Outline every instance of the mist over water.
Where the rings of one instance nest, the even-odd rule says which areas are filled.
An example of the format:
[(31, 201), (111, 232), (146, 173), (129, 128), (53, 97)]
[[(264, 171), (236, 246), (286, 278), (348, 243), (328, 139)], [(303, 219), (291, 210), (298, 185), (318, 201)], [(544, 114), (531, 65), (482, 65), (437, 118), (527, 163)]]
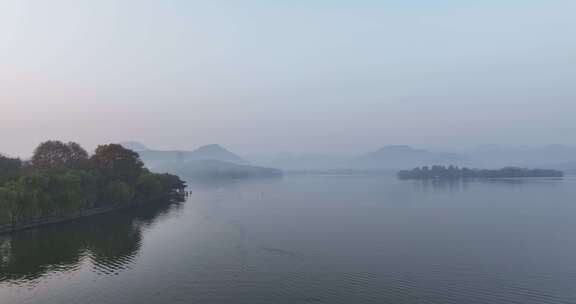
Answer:
[(0, 0), (0, 259), (0, 304), (133, 304), (181, 303), (298, 304), (310, 303), (475, 304), (576, 304), (576, 120), (576, 38), (576, 0), (383, 0), (234, 1), (164, 0)]
[(576, 189), (576, 179), (509, 179), (486, 181), (400, 181), (390, 177), (358, 176), (289, 176), (282, 179), (192, 184), (193, 194), (186, 202), (173, 206), (96, 217), (86, 222), (71, 223), (26, 231), (3, 237), (0, 255), (0, 298), (3, 303), (67, 303), (79, 301), (86, 303), (229, 303), (472, 303), (576, 303), (576, 243), (573, 239)]

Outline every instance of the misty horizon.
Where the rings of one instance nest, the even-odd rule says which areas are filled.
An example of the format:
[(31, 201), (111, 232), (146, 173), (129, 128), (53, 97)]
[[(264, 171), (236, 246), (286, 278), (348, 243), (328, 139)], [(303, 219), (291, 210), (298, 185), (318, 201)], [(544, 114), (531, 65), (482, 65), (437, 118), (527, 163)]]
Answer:
[(7, 47), (0, 49), (0, 136), (7, 139), (1, 151), (13, 155), (28, 156), (36, 145), (47, 139), (79, 142), (90, 149), (101, 143), (138, 139), (158, 149), (192, 149), (207, 143), (219, 143), (244, 154), (289, 152), (294, 153), (358, 153), (389, 144), (406, 144), (433, 150), (461, 151), (484, 145), (537, 146), (556, 144), (576, 145), (573, 135), (576, 89), (571, 80), (576, 78), (576, 43), (570, 37), (576, 24), (571, 13), (576, 9), (574, 1), (505, 1), (465, 2), (443, 1), (430, 5), (420, 1), (392, 2), (358, 1), (353, 3), (316, 1), (305, 3), (246, 1), (241, 6), (219, 1), (115, 1), (79, 2), (68, 0), (51, 2), (7, 0), (0, 4), (0, 42)]
[[(506, 145), (489, 144), (451, 149), (447, 147), (432, 147), (414, 144), (398, 143), (393, 143), (375, 144), (364, 149), (358, 147), (354, 150), (348, 149), (344, 152), (340, 151), (273, 151), (269, 152), (263, 151), (245, 151), (237, 149), (233, 146), (221, 143), (211, 143), (199, 144), (194, 146), (188, 145), (189, 148), (181, 148), (175, 147), (150, 145), (146, 142), (137, 140), (124, 140), (122, 141), (105, 142), (100, 144), (120, 144), (133, 143), (142, 144), (147, 150), (154, 151), (190, 151), (209, 146), (219, 146), (229, 150), (233, 151), (239, 155), (247, 157), (254, 156), (295, 156), (318, 155), (341, 157), (351, 157), (377, 151), (381, 149), (396, 147), (406, 147), (411, 149), (422, 150), (433, 152), (469, 153), (489, 151), (524, 151), (548, 149), (576, 149), (576, 144), (572, 145), (557, 143), (552, 143), (540, 145), (514, 145), (510, 144)], [(94, 146), (88, 145), (84, 145), (82, 141), (72, 140), (64, 140), (60, 138), (50, 138), (43, 141), (33, 144), (31, 150), (21, 154), (13, 154), (2, 152), (0, 154), (12, 157), (18, 157), (23, 159), (27, 159), (33, 154), (35, 147), (42, 142), (50, 140), (56, 140), (64, 142), (77, 142), (86, 147), (88, 151), (94, 151), (99, 144)], [(134, 151), (139, 152), (143, 150), (133, 149)]]
[(479, 304), (576, 304), (576, 73), (576, 0), (317, 0), (295, 1), (267, 0), (0, 0), (0, 189), (0, 304), (96, 303), (100, 304), (215, 303), (251, 304), (448, 303)]

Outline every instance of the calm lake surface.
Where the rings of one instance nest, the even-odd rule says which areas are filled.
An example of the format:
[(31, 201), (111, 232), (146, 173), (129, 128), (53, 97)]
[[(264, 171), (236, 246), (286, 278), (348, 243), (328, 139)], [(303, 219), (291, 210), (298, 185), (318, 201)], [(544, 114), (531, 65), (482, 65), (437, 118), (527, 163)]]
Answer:
[(447, 183), (397, 180), (391, 177), (347, 176), (287, 176), (282, 179), (218, 184), (190, 185), (194, 192), (186, 202), (164, 206), (150, 206), (0, 237), (0, 303), (39, 303), (46, 304), (79, 303), (111, 304), (116, 303), (362, 303), (516, 303), (576, 303), (576, 179), (518, 179)]

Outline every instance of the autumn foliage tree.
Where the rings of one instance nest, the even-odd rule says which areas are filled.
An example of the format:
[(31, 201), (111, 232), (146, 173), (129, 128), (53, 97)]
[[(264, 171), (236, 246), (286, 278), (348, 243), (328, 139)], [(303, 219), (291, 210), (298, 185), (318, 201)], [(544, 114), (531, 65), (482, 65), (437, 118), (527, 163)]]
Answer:
[(137, 180), (144, 172), (144, 165), (140, 158), (138, 153), (125, 148), (118, 144), (110, 144), (98, 146), (94, 154), (91, 158), (92, 164), (104, 174), (108, 178), (112, 180), (120, 180), (132, 185), (136, 184)]
[(79, 144), (72, 142), (66, 143), (52, 140), (54, 141), (47, 141), (40, 144), (35, 150), (31, 160), (32, 167), (36, 169), (56, 169), (77, 168), (81, 168), (87, 164), (88, 160), (88, 154)]

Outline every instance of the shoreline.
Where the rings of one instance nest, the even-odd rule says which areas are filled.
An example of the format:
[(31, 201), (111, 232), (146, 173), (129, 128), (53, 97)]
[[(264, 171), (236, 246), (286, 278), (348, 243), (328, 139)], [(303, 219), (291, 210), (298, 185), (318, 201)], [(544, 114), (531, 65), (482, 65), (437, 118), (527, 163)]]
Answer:
[(93, 216), (129, 209), (151, 204), (165, 198), (169, 198), (171, 196), (165, 196), (147, 200), (148, 201), (116, 206), (109, 206), (92, 208), (66, 215), (56, 215), (42, 218), (29, 222), (17, 224), (10, 224), (0, 225), (0, 236), (20, 231), (27, 230), (49, 225), (70, 222)]

